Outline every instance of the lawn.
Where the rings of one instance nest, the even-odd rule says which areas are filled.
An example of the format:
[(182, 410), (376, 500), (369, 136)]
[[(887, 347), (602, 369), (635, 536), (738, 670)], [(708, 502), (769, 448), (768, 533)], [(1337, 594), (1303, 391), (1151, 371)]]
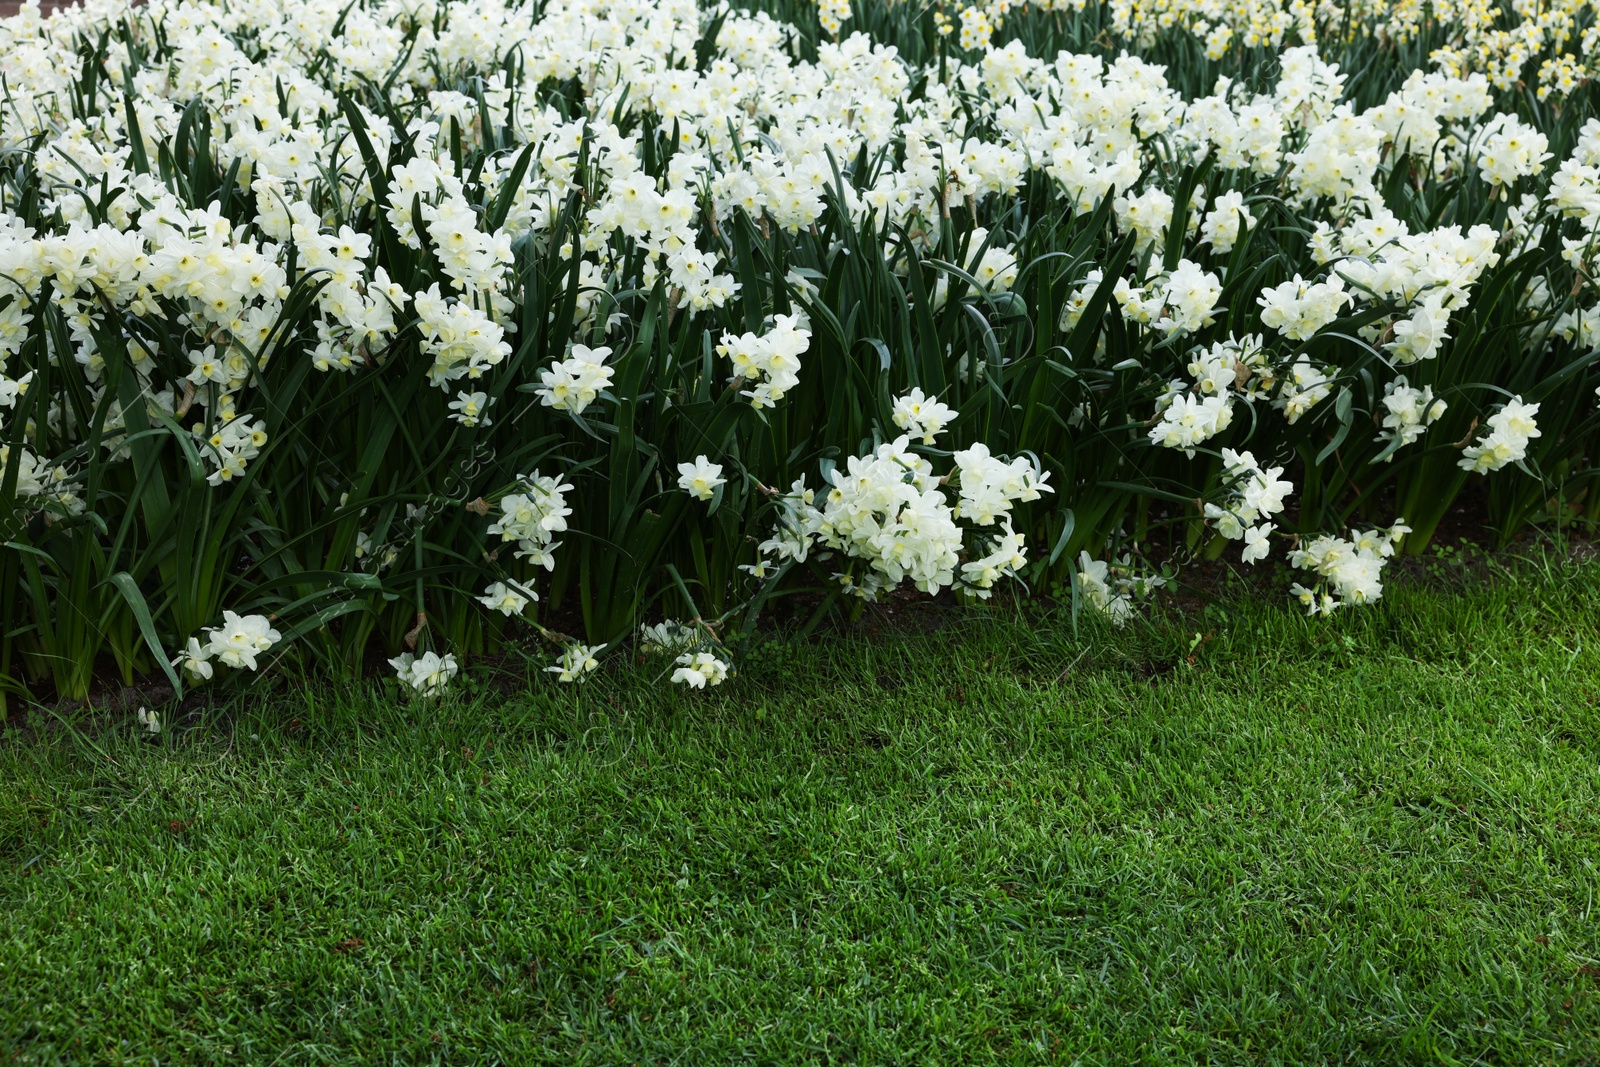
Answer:
[(689, 694), (660, 683), (658, 666), (610, 667), (581, 689), (481, 675), (441, 704), (407, 703), (380, 689), (283, 688), (145, 737), (129, 722), (11, 729), (0, 751), (0, 1043), (14, 1062), (197, 1063), (1593, 1063), (1600, 1059), (1600, 612), (1600, 564), (1547, 561), (1466, 569), (1443, 561), (1394, 580), (1378, 606), (1306, 621), (1277, 590), (1226, 589), (1213, 606), (1115, 632), (1063, 612), (1025, 622), (1006, 611), (904, 623), (869, 618), (877, 632), (771, 644), (720, 690)]

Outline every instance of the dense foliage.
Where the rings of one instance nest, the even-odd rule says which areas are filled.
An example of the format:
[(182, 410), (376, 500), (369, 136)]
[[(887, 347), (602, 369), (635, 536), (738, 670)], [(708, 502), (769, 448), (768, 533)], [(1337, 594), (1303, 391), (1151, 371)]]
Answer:
[(1239, 546), (1245, 563), (1282, 559), (1303, 572), (1294, 594), (1314, 613), (1377, 599), (1386, 558), (1424, 545), (1467, 487), (1480, 485), (1501, 539), (1533, 523), (1593, 520), (1600, 306), (1590, 281), (1600, 220), (1600, 133), (1582, 68), (1593, 20), (1584, 6), (1537, 14), (1519, 8), (1235, 3), (1047, 8), (773, 5), (775, 15), (674, 0), (644, 3), (357, 0), (349, 4), (159, 2), (0, 20), (0, 518), (0, 678), (78, 698), (103, 668), (200, 683), (286, 656), (352, 672), (379, 650), (420, 694), (443, 687), (467, 655), (529, 636), (551, 643), (557, 679), (577, 680), (648, 618), (644, 647), (670, 655), (673, 680), (700, 687), (723, 680), (730, 643), (774, 597), (806, 592), (815, 615), (904, 586), (987, 599), (997, 588), (1055, 592), (1121, 620), (1186, 559)]

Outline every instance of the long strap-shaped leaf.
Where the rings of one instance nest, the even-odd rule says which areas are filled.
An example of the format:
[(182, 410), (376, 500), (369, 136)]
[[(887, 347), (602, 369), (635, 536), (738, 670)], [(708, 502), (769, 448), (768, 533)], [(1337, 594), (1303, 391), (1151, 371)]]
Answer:
[(147, 603), (137, 584), (127, 571), (119, 571), (108, 579), (121, 595), (133, 615), (148, 648), (172, 685), (176, 697), (182, 698), (183, 688), (178, 674), (161, 644)]

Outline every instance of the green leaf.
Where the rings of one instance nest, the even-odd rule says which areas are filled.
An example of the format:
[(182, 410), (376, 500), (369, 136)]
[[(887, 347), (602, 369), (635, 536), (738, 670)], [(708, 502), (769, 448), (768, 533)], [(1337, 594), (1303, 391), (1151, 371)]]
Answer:
[(178, 674), (161, 644), (145, 597), (130, 574), (124, 570), (112, 575), (109, 580), (122, 596), (134, 617), (148, 649), (171, 683), (176, 699), (183, 696), (183, 687)]

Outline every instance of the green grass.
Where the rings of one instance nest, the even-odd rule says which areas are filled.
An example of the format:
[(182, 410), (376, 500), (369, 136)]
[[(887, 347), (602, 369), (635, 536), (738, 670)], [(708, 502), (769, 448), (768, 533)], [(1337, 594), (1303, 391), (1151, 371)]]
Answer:
[(1238, 592), (1206, 611), (1117, 635), (1057, 618), (1029, 628), (998, 612), (921, 635), (892, 632), (771, 647), (724, 689), (696, 697), (615, 672), (574, 693), (536, 681), (429, 708), (370, 693), (310, 689), (147, 741), (130, 728), (10, 737), (0, 752), (0, 1045), (16, 1062), (443, 1063), (1593, 1063), (1600, 1059), (1600, 613), (1600, 564), (1550, 563), (1490, 579), (1455, 574), (1395, 584), (1377, 608), (1306, 622), (1271, 595)]

